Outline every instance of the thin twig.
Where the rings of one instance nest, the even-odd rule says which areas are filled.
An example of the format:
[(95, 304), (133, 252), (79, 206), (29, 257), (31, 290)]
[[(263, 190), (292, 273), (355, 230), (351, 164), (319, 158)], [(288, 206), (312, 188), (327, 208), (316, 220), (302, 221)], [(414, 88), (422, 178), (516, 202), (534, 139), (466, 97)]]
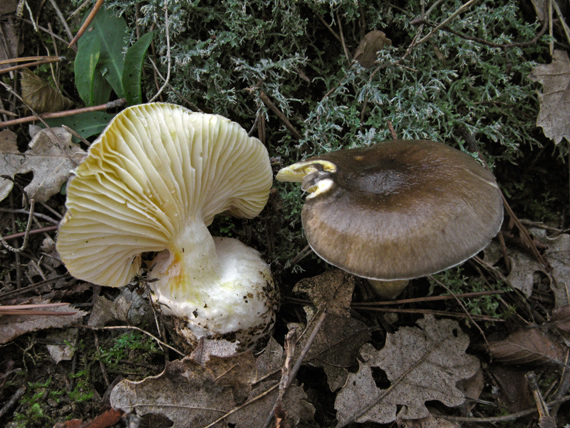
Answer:
[(72, 135), (77, 138), (83, 143), (88, 146), (92, 143), (90, 142), (77, 132), (73, 129), (63, 124), (60, 126)]
[(17, 402), (25, 393), (26, 392), (26, 388), (25, 386), (21, 386), (6, 403), (0, 410), (0, 418), (4, 416)]
[(454, 297), (456, 301), (464, 311), (472, 323), (478, 329), (482, 336), (484, 340), (487, 347), (489, 347), (489, 343), (483, 330), (473, 318), (473, 317), (469, 312), (463, 303), (451, 290), (448, 286), (431, 275), (428, 276), (428, 277), (442, 287), (446, 289), (447, 292)]
[[(526, 410), (506, 415), (493, 417), (469, 417), (451, 416), (439, 414), (436, 416), (453, 422), (482, 423), (492, 423), (499, 422), (510, 421), (514, 420), (537, 413), (538, 410), (534, 408)], [(570, 401), (570, 395), (561, 399), (552, 401), (547, 403), (548, 408), (549, 407), (569, 401)]]
[(19, 253), (25, 249), (27, 245), (29, 238), (29, 233), (31, 228), (34, 209), (34, 205), (35, 203), (33, 199), (30, 199), (30, 210), (29, 214), (23, 242), (20, 248), (15, 248), (8, 244), (0, 233), (0, 241), (5, 248), (14, 253)]
[(87, 9), (91, 0), (85, 0), (77, 9), (70, 14), (68, 20), (72, 18), (80, 13), (82, 13), (84, 9)]
[[(49, 226), (47, 227), (30, 230), (27, 234), (32, 235), (51, 232), (57, 231), (57, 230), (59, 226)], [(20, 233), (16, 233), (9, 235), (3, 236), (2, 238), (7, 241), (9, 240), (16, 239), (23, 237), (26, 235), (26, 232), (18, 232)], [(33, 214), (36, 215), (38, 214)]]
[(451, 295), (430, 296), (406, 299), (402, 299), (389, 301), (369, 302), (353, 302), (350, 307), (371, 306), (399, 305), (402, 304), (417, 303), (437, 301), (448, 300), (458, 298), (467, 298), (484, 296), (489, 295), (493, 295), (506, 293), (506, 291), (482, 291), (478, 292), (474, 292)]
[(470, 0), (464, 4), (460, 7), (453, 13), (441, 23), (435, 27), (424, 37), (415, 44), (417, 45), (422, 44), (427, 40), (438, 30), (452, 20), (461, 13), (471, 7), (474, 3), (479, 0)]
[(320, 14), (316, 13), (315, 14), (319, 19), (331, 33), (338, 41), (342, 43), (341, 37), (335, 32), (332, 28), (324, 19)]
[(213, 427), (233, 414), (239, 411), (253, 403), (268, 395), (278, 388), (279, 384), (275, 384), (267, 390), (243, 404), (237, 407), (226, 413), (218, 419), (201, 428), (211, 428)]
[[(109, 388), (110, 384), (107, 372), (102, 360), (98, 359), (99, 361), (100, 369), (107, 388)], [(98, 354), (100, 350), (98, 337), (97, 332), (98, 331), (93, 331), (95, 346), (97, 353)]]
[[(291, 384), (294, 379), (317, 336), (327, 315), (326, 311), (322, 311), (318, 318), (316, 316), (312, 319), (316, 321), (301, 353), (292, 369), (287, 374), (288, 378), (286, 380), (285, 385), (280, 392), (280, 397), (282, 397)], [(280, 401), (278, 397), (270, 413), (267, 418), (264, 428), (269, 428), (274, 417), (276, 409)]]
[(168, 9), (166, 2), (164, 7), (165, 21), (165, 31), (167, 50), (167, 75), (162, 86), (149, 102), (152, 102), (156, 100), (167, 86), (170, 80), (171, 66), (171, 62), (170, 41), (169, 32)]
[(0, 60), (0, 65), (4, 65), (14, 63), (33, 61), (29, 63), (2, 69), (0, 70), (0, 74), (12, 71), (19, 69), (48, 63), (59, 62), (65, 60), (66, 58), (62, 56), (35, 56), (33, 57), (15, 58), (3, 60)]
[(165, 77), (160, 73), (156, 64), (153, 60), (149, 58), (149, 60), (155, 72), (155, 83), (158, 88), (158, 81), (156, 78), (156, 76), (160, 77), (170, 90), (190, 107), (190, 109), (198, 112), (202, 112), (202, 110), (189, 100), (185, 97), (175, 88), (168, 82), (167, 82)]
[(277, 115), (284, 125), (293, 135), (296, 140), (301, 140), (302, 136), (295, 128), (288, 119), (271, 100), (264, 92), (259, 92), (259, 96), (263, 103)]
[[(40, 213), (35, 212), (32, 214), (36, 217), (49, 222), (56, 225), (59, 225), (59, 221), (48, 216)], [(0, 212), (10, 213), (23, 214), (29, 215), (30, 211), (29, 210), (21, 209), (16, 209), (0, 208)], [(5, 239), (9, 239), (6, 236)]]
[(429, 314), (447, 317), (464, 318), (470, 318), (474, 320), (493, 322), (506, 322), (501, 319), (488, 316), (459, 313), (444, 311), (424, 309), (410, 309), (394, 308), (366, 307), (359, 307), (359, 310), (374, 311), (378, 312), (395, 313), (427, 314)]
[[(505, 43), (501, 44), (492, 42), (478, 37), (470, 36), (463, 34), (452, 29), (446, 25), (440, 26), (438, 28), (443, 31), (448, 32), (464, 39), (467, 40), (473, 41), (486, 46), (500, 48), (505, 49), (515, 47), (522, 47), (531, 46), (537, 43), (537, 42), (545, 33), (548, 27), (547, 23), (545, 23), (539, 32), (532, 40), (525, 42), (517, 42)], [(422, 20), (415, 20), (411, 23), (416, 24), (424, 24), (430, 27), (436, 27), (436, 25), (428, 21)]]
[(39, 288), (58, 281), (62, 279), (71, 278), (71, 275), (65, 274), (50, 279), (33, 284), (28, 286), (5, 292), (0, 295), (0, 300), (13, 297), (31, 291), (35, 290)]
[(64, 28), (70, 40), (71, 39), (73, 38), (73, 35), (64, 17), (55, 0), (49, 0)]
[(73, 37), (71, 41), (67, 47), (72, 47), (79, 39), (85, 32), (95, 17), (96, 14), (104, 2), (104, 0), (97, 0), (97, 1), (90, 13), (81, 27), (75, 37)]
[[(37, 28), (42, 31), (48, 34), (52, 37), (66, 44), (69, 42), (50, 30), (46, 28), (39, 25), (37, 25)], [(22, 19), (22, 21), (28, 24), (36, 26), (36, 24), (35, 23), (31, 21), (26, 19)], [(72, 50), (77, 51), (77, 47), (75, 46), (71, 46)]]
[(341, 39), (341, 44), (343, 48), (347, 61), (350, 65), (352, 58), (348, 51), (344, 38), (343, 32), (342, 25), (337, 12), (336, 15), (338, 23), (339, 30), (339, 34)]
[(30, 122), (37, 120), (58, 118), (70, 116), (83, 113), (88, 113), (92, 112), (118, 108), (125, 104), (126, 99), (122, 98), (107, 103), (95, 106), (63, 111), (31, 116), (2, 122), (0, 122), (0, 128)]

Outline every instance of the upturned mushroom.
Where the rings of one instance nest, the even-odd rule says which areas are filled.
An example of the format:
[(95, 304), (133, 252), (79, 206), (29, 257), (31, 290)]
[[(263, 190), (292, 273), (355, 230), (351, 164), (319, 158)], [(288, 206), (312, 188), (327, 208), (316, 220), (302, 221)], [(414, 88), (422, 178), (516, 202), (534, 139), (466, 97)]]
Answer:
[(212, 237), (208, 228), (216, 214), (226, 212), (236, 217), (249, 219), (258, 215), (266, 204), (272, 182), (272, 174), (267, 150), (259, 140), (252, 138), (237, 124), (219, 115), (196, 113), (172, 104), (155, 103), (130, 107), (116, 116), (90, 149), (88, 156), (77, 168), (67, 190), (67, 212), (60, 226), (56, 247), (70, 273), (77, 278), (99, 285), (114, 287), (124, 286), (142, 271), (143, 253), (157, 253), (149, 268), (148, 276), (154, 299), (165, 314), (175, 317), (179, 330), (191, 343), (202, 337), (238, 340), (243, 349), (269, 333), (274, 323), (277, 295), (268, 266), (257, 251), (235, 239)]
[(327, 262), (355, 275), (368, 279), (383, 298), (392, 298), (400, 292), (410, 279), (429, 275), (457, 265), (470, 258), (486, 247), (499, 230), (503, 219), (502, 197), (492, 174), (469, 155), (441, 143), (422, 140), (396, 140), (377, 144), (371, 147), (335, 151), (294, 164), (280, 170), (275, 179), (282, 181), (301, 182), (303, 191), (309, 192), (302, 210), (303, 227), (309, 244), (315, 253)]

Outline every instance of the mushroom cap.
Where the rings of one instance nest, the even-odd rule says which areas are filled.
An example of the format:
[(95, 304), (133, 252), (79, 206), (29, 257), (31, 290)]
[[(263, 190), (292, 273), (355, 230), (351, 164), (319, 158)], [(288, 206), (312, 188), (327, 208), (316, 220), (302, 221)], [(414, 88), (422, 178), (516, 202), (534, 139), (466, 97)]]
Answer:
[(303, 189), (310, 192), (302, 211), (302, 220), (307, 239), (314, 252), (329, 263), (358, 276), (380, 280), (396, 280), (416, 278), (444, 270), (470, 258), (485, 247), (500, 229), (503, 217), (502, 197), (493, 175), (469, 155), (440, 143), (429, 141), (395, 140), (368, 147), (332, 152), (297, 163), (281, 170), (276, 180), (302, 182)]
[(67, 190), (67, 212), (60, 227), (57, 243), (57, 249), (70, 273), (76, 277), (99, 285), (124, 286), (140, 271), (142, 253), (166, 250), (188, 222), (200, 221), (209, 226), (216, 214), (226, 212), (236, 217), (251, 218), (259, 214), (266, 204), (272, 182), (272, 173), (267, 150), (259, 140), (249, 137), (241, 126), (219, 115), (195, 113), (176, 105), (161, 103), (152, 103), (127, 108), (115, 117), (97, 140), (91, 145), (88, 157), (77, 168)]

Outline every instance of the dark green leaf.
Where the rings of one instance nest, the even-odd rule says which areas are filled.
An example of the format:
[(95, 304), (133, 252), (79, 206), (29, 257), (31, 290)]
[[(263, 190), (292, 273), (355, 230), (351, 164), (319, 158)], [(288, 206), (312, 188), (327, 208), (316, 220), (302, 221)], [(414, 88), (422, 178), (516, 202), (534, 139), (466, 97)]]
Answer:
[(79, 94), (86, 106), (91, 106), (108, 102), (111, 90), (110, 85), (105, 81), (97, 67), (100, 57), (100, 53), (101, 45), (98, 37), (92, 33), (88, 33), (85, 37), (80, 38), (78, 45), (78, 51), (75, 60), (74, 69), (75, 67), (75, 83)]
[(124, 90), (122, 82), (122, 76), (124, 63), (122, 50), (124, 46), (124, 39), (127, 27), (124, 19), (115, 17), (112, 11), (101, 8), (98, 12), (87, 32), (81, 38), (98, 37), (100, 44), (100, 55), (97, 67), (101, 74), (109, 83), (119, 98), (124, 98)]
[(141, 81), (143, 61), (147, 50), (152, 40), (154, 33), (150, 32), (143, 35), (126, 53), (122, 81), (125, 92), (125, 96), (127, 100), (127, 105), (133, 105), (142, 103)]
[(84, 138), (88, 138), (94, 135), (98, 135), (105, 129), (107, 125), (114, 116), (113, 114), (101, 112), (92, 112), (90, 113), (83, 113), (60, 118), (46, 119), (46, 123), (51, 127), (58, 127), (62, 125), (66, 125), (75, 131)]

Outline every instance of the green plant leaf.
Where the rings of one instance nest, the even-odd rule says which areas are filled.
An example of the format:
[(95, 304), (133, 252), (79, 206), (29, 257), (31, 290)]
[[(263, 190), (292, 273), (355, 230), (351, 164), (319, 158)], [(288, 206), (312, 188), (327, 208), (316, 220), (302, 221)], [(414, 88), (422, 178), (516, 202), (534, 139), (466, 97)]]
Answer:
[(98, 37), (81, 37), (78, 43), (78, 51), (74, 62), (75, 84), (79, 94), (86, 106), (90, 106), (95, 105), (94, 96), (94, 81), (97, 75), (102, 78), (96, 68), (100, 55), (100, 43)]
[(96, 38), (92, 38), (82, 45), (80, 38), (78, 49), (78, 53), (75, 60), (75, 83), (80, 96), (86, 106), (91, 106), (108, 103), (112, 89), (108, 82), (104, 78), (98, 68), (97, 64), (99, 57), (99, 40)]
[(119, 98), (124, 98), (124, 90), (122, 80), (123, 68), (124, 64), (123, 55), (124, 39), (127, 28), (126, 23), (124, 19), (115, 17), (113, 12), (101, 7), (90, 26), (81, 39), (87, 39), (84, 43), (88, 43), (90, 38), (98, 38), (100, 45), (100, 54), (97, 68), (110, 85)]
[(98, 135), (105, 129), (107, 125), (114, 116), (113, 114), (101, 112), (92, 112), (90, 113), (83, 113), (60, 118), (48, 119), (45, 122), (51, 127), (58, 127), (62, 125), (65, 125), (71, 128), (84, 138), (88, 138), (94, 135)]
[(153, 38), (154, 32), (150, 32), (143, 35), (126, 53), (123, 72), (122, 81), (125, 92), (125, 96), (127, 100), (127, 105), (133, 105), (142, 103), (142, 98), (141, 83), (143, 60)]

